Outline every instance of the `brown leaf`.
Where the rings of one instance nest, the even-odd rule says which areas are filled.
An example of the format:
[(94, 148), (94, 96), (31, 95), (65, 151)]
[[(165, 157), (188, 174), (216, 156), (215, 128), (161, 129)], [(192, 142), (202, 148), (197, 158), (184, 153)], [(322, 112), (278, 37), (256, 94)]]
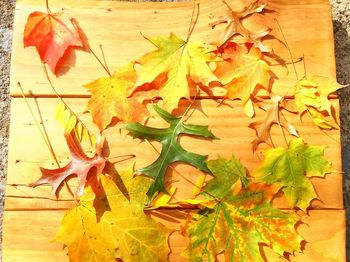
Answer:
[(256, 131), (256, 137), (252, 143), (253, 147), (253, 151), (255, 151), (260, 143), (265, 143), (271, 145), (272, 143), (270, 133), (271, 129), (274, 124), (281, 125), (281, 127), (285, 129), (292, 135), (298, 137), (298, 133), (294, 126), (289, 123), (284, 116), (281, 111), (282, 108), (281, 103), (283, 103), (283, 97), (275, 95), (271, 95), (271, 99), (269, 104), (264, 106), (263, 105), (259, 106), (266, 112), (264, 116), (261, 120), (252, 123), (248, 126)]
[(57, 195), (60, 187), (65, 179), (73, 175), (77, 176), (78, 180), (78, 185), (77, 189), (75, 193), (75, 199), (79, 198), (83, 193), (88, 174), (92, 168), (96, 168), (96, 174), (102, 173), (106, 163), (106, 158), (102, 157), (102, 152), (103, 142), (96, 144), (95, 157), (88, 157), (84, 152), (81, 146), (76, 137), (74, 132), (64, 134), (71, 156), (71, 161), (64, 167), (53, 169), (40, 168), (42, 173), (41, 178), (35, 182), (30, 185), (34, 187), (45, 184), (51, 184), (53, 193)]
[(227, 7), (228, 9), (225, 15), (215, 18), (217, 19), (210, 23), (213, 29), (218, 25), (223, 23), (227, 24), (224, 32), (221, 38), (217, 44), (219, 46), (221, 46), (234, 37), (240, 35), (243, 39), (242, 43), (250, 42), (252, 43), (263, 52), (270, 52), (270, 49), (263, 45), (262, 39), (271, 32), (271, 29), (269, 28), (255, 32), (250, 31), (242, 24), (242, 20), (255, 13), (262, 13), (267, 5), (259, 3), (259, 0), (255, 0), (247, 6), (245, 6), (243, 10), (239, 11), (234, 11), (224, 0), (223, 2)]

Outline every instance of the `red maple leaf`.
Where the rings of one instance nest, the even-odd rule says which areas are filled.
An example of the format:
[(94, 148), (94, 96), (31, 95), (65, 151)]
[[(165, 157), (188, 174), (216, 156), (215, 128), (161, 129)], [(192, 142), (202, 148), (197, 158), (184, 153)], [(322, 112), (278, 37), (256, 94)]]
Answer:
[(55, 169), (51, 169), (41, 168), (42, 175), (40, 179), (30, 185), (34, 187), (45, 184), (51, 184), (53, 193), (57, 195), (58, 191), (64, 180), (71, 176), (76, 175), (78, 179), (78, 186), (75, 193), (75, 199), (78, 199), (83, 193), (84, 189), (87, 179), (89, 173), (92, 168), (96, 168), (96, 175), (101, 174), (106, 164), (106, 158), (102, 156), (102, 152), (103, 142), (96, 144), (95, 156), (89, 158), (84, 152), (81, 146), (74, 133), (69, 133), (64, 135), (71, 155), (71, 161), (64, 167)]
[(47, 63), (53, 73), (56, 73), (60, 67), (58, 63), (60, 59), (64, 57), (66, 52), (69, 47), (83, 47), (84, 45), (79, 30), (80, 30), (73, 19), (63, 15), (63, 13), (52, 13), (34, 12), (29, 15), (24, 32), (24, 47), (35, 46), (43, 63)]

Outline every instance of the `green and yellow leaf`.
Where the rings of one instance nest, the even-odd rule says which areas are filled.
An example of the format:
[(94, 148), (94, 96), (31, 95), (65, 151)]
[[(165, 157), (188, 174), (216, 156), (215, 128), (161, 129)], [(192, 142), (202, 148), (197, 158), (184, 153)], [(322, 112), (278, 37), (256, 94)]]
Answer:
[(309, 178), (312, 177), (323, 177), (332, 171), (331, 163), (324, 158), (324, 147), (316, 146), (309, 146), (304, 143), (302, 139), (292, 139), (287, 149), (281, 147), (269, 149), (265, 153), (265, 159), (252, 173), (256, 180), (265, 182), (269, 184), (279, 185), (286, 196), (291, 206), (296, 206), (303, 210), (306, 210), (310, 204), (310, 201), (318, 197)]

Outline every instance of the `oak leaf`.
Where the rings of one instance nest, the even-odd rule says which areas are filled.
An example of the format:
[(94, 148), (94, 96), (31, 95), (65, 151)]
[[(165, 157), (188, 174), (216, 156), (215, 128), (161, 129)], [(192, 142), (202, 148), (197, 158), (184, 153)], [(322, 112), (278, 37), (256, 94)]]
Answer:
[(190, 80), (199, 85), (209, 87), (210, 83), (218, 80), (213, 73), (208, 64), (208, 63), (217, 61), (217, 57), (213, 53), (216, 47), (197, 41), (193, 41), (187, 42), (173, 34), (168, 37), (161, 36), (148, 39), (157, 49), (141, 57), (137, 62), (140, 66), (136, 68), (139, 77), (136, 86), (141, 86), (147, 83), (151, 83), (161, 76), (166, 76), (166, 81), (160, 81), (158, 88), (159, 90), (159, 95), (163, 100), (163, 108), (170, 111), (178, 107), (178, 103), (181, 98), (190, 98), (191, 90)]
[(226, 24), (225, 30), (220, 40), (216, 43), (219, 47), (223, 45), (229, 41), (235, 41), (233, 38), (238, 35), (241, 36), (239, 43), (253, 43), (255, 47), (259, 48), (263, 52), (270, 52), (270, 49), (265, 46), (262, 42), (262, 39), (271, 32), (271, 29), (269, 28), (256, 32), (252, 32), (243, 25), (242, 20), (256, 13), (262, 13), (267, 5), (259, 3), (259, 0), (253, 0), (250, 4), (246, 6), (240, 11), (235, 11), (224, 1), (223, 1), (227, 8), (227, 11), (225, 15), (216, 18), (210, 25), (214, 28), (218, 25), (222, 24)]
[(149, 114), (149, 113), (145, 105), (137, 97), (133, 96), (134, 89), (137, 78), (136, 72), (134, 68), (134, 63), (131, 63), (126, 66), (118, 70), (110, 77), (100, 78), (84, 86), (91, 92), (91, 97), (88, 103), (87, 109), (90, 111), (94, 122), (99, 128), (101, 130), (105, 129), (111, 122), (114, 117), (125, 123), (132, 122), (140, 122), (146, 118)]
[(284, 106), (284, 102), (282, 96), (272, 95), (268, 103), (266, 102), (260, 106), (265, 112), (264, 117), (260, 120), (252, 123), (248, 126), (256, 131), (256, 138), (252, 142), (253, 147), (253, 151), (255, 151), (260, 143), (265, 143), (272, 146), (273, 144), (271, 140), (271, 136), (270, 132), (273, 125), (279, 125), (283, 128), (287, 130), (291, 135), (298, 137), (298, 133), (294, 126), (288, 122), (281, 111)]
[(313, 75), (299, 81), (295, 87), (295, 104), (300, 116), (307, 112), (310, 116), (315, 124), (321, 128), (326, 129), (330, 129), (335, 128), (331, 120), (332, 117), (336, 121), (334, 114), (335, 111), (333, 106), (328, 99), (328, 96), (336, 91), (343, 86), (339, 84), (334, 80), (326, 77)]
[[(284, 252), (291, 253), (300, 249), (300, 243), (302, 239), (295, 230), (295, 225), (299, 221), (299, 217), (292, 213), (286, 213), (272, 206), (271, 201), (276, 192), (276, 188), (263, 184), (258, 184), (254, 183), (250, 184), (238, 191), (232, 190), (245, 174), (241, 164), (234, 157), (229, 164), (230, 168), (226, 169), (227, 164), (225, 164), (223, 159), (211, 162), (210, 166), (215, 177), (203, 188), (202, 193), (207, 198), (215, 200), (212, 207), (202, 210), (197, 213), (191, 213), (184, 228), (185, 233), (190, 237), (190, 243), (183, 255), (187, 257), (192, 261), (216, 261), (218, 256), (222, 253), (225, 261), (264, 261), (263, 255), (260, 249), (260, 245), (264, 244), (268, 246), (277, 253), (283, 257)], [(235, 171), (233, 163), (239, 163)], [(226, 180), (226, 184), (221, 182)]]
[(269, 149), (265, 152), (265, 159), (252, 173), (256, 180), (271, 184), (279, 185), (284, 193), (289, 203), (294, 207), (298, 207), (305, 211), (308, 207), (313, 199), (317, 198), (317, 195), (309, 178), (314, 177), (323, 177), (328, 173), (332, 172), (331, 163), (324, 158), (324, 147), (316, 146), (309, 146), (305, 144), (301, 138), (295, 138), (290, 141), (287, 149), (281, 147)]
[(177, 162), (184, 162), (193, 166), (204, 172), (209, 173), (210, 172), (205, 162), (206, 156), (200, 155), (186, 151), (178, 142), (179, 135), (190, 135), (214, 139), (216, 137), (209, 130), (207, 126), (194, 125), (183, 122), (181, 118), (178, 118), (165, 111), (157, 106), (153, 106), (154, 109), (160, 117), (171, 125), (167, 128), (162, 128), (162, 129), (145, 126), (138, 123), (130, 123), (125, 126), (132, 136), (136, 138), (147, 139), (157, 141), (162, 144), (162, 150), (157, 160), (150, 165), (146, 167), (136, 170), (136, 173), (146, 175), (154, 180), (147, 193), (150, 202), (158, 192), (168, 193), (164, 185), (164, 176), (170, 164)]
[(228, 42), (226, 45), (219, 49), (219, 55), (225, 61), (217, 63), (217, 67), (215, 73), (227, 90), (224, 98), (237, 99), (242, 100), (246, 114), (251, 118), (254, 114), (254, 108), (252, 99), (257, 92), (261, 89), (265, 89), (269, 94), (270, 90), (269, 82), (270, 80), (270, 69), (267, 63), (263, 59), (263, 55), (260, 50), (249, 44), (240, 45), (233, 42)]
[[(87, 188), (84, 195), (81, 199), (79, 205), (68, 212), (63, 219), (62, 224), (56, 236), (56, 241), (61, 243), (67, 246), (69, 256), (71, 261), (80, 261), (113, 262), (119, 259), (126, 262), (149, 261), (167, 261), (170, 250), (168, 244), (168, 239), (171, 231), (152, 219), (143, 212), (145, 197), (145, 193), (149, 185), (148, 179), (140, 177), (133, 178), (133, 169), (132, 166), (119, 173), (118, 179), (104, 175), (100, 176), (102, 188), (98, 193), (94, 193), (91, 188)], [(96, 211), (99, 209), (105, 209), (99, 221), (96, 218)], [(97, 198), (99, 201), (99, 206), (93, 205)]]
[(68, 178), (74, 175), (78, 177), (78, 185), (76, 191), (74, 195), (76, 200), (83, 194), (86, 181), (88, 175), (90, 171), (94, 168), (96, 168), (96, 175), (101, 174), (105, 166), (106, 162), (106, 158), (102, 154), (103, 141), (96, 144), (95, 156), (89, 158), (85, 153), (80, 144), (74, 132), (65, 134), (65, 139), (70, 152), (71, 157), (71, 161), (65, 166), (57, 169), (52, 169), (40, 168), (42, 175), (40, 179), (30, 185), (34, 187), (45, 184), (51, 184), (53, 193), (57, 195), (58, 194), (58, 190), (64, 181)]
[(78, 28), (73, 19), (66, 16), (62, 13), (52, 13), (34, 12), (29, 15), (24, 32), (24, 47), (35, 46), (43, 63), (47, 63), (52, 72), (55, 73), (59, 70), (58, 62), (65, 54), (69, 47), (83, 47), (83, 43)]

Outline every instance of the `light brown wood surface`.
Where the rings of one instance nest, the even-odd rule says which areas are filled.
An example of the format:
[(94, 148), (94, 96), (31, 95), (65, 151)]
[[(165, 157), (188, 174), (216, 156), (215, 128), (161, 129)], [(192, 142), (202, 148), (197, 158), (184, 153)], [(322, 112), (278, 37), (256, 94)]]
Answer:
[[(7, 211), (4, 222), (7, 226), (4, 229), (4, 240), (6, 244), (3, 254), (3, 262), (9, 262), (28, 261), (30, 262), (45, 261), (66, 262), (68, 258), (63, 250), (61, 245), (50, 241), (54, 238), (56, 232), (65, 211)], [(309, 216), (303, 216), (302, 219), (304, 223), (298, 226), (298, 230), (301, 235), (307, 242), (303, 253), (297, 253), (292, 257), (291, 261), (296, 262), (316, 261), (321, 262), (334, 262), (345, 261), (344, 248), (340, 243), (345, 243), (344, 211), (339, 210), (317, 211), (310, 211)], [(171, 261), (181, 262), (185, 260), (180, 255), (188, 240), (178, 232), (174, 232), (170, 238), (170, 244), (172, 251), (170, 257)], [(171, 222), (154, 217), (161, 222), (176, 231), (184, 220), (180, 218), (175, 222)], [(281, 262), (286, 260), (278, 257), (273, 251), (268, 248), (264, 247), (265, 254), (269, 257), (269, 261)]]
[[(53, 120), (53, 114), (57, 103), (44, 75), (38, 54), (34, 48), (23, 49), (23, 29), (28, 15), (35, 10), (45, 11), (45, 0), (18, 0), (16, 10), (11, 72), (11, 93), (12, 97), (9, 159), (5, 206), (3, 238), (3, 261), (69, 261), (61, 245), (51, 242), (56, 232), (65, 211), (75, 204), (65, 186), (61, 191), (60, 199), (56, 200), (49, 186), (33, 188), (26, 186), (40, 177), (39, 167), (56, 168), (53, 160), (34, 123), (16, 84), (20, 81), (27, 94), (29, 89), (37, 95), (37, 102), (50, 138), (61, 165), (67, 164), (69, 155), (63, 136), (63, 131), (59, 124)], [(69, 16), (76, 18), (86, 34), (93, 50), (99, 53), (99, 45), (102, 44), (109, 68), (113, 70), (153, 49), (152, 45), (143, 39), (140, 32), (147, 36), (166, 35), (172, 32), (185, 38), (193, 6), (192, 2), (182, 3), (135, 3), (127, 2), (50, 0), (52, 12), (64, 10)], [(332, 161), (335, 172), (323, 178), (311, 178), (319, 199), (312, 201), (309, 214), (300, 214), (305, 224), (300, 225), (297, 230), (307, 241), (304, 252), (291, 257), (291, 261), (345, 261), (345, 233), (341, 165), (341, 154), (339, 130), (322, 131), (305, 115), (302, 124), (297, 115), (285, 112), (285, 116), (298, 130), (301, 137), (310, 145), (323, 145), (327, 147), (325, 153), (327, 158)], [(267, 0), (268, 8), (274, 11), (263, 15), (255, 15), (246, 20), (248, 24), (256, 23), (271, 27), (276, 38), (283, 40), (274, 18), (279, 22), (295, 59), (305, 56), (307, 74), (315, 74), (335, 77), (334, 49), (330, 7), (327, 0)], [(194, 105), (195, 110), (189, 121), (194, 124), (209, 125), (212, 132), (221, 139), (212, 141), (186, 137), (182, 137), (180, 141), (184, 148), (200, 154), (209, 154), (209, 160), (219, 156), (230, 157), (233, 152), (251, 172), (263, 158), (262, 152), (269, 146), (261, 145), (256, 153), (252, 153), (251, 141), (255, 138), (255, 132), (247, 126), (262, 117), (264, 111), (258, 110), (255, 120), (245, 116), (240, 101), (233, 101), (219, 106), (220, 101), (213, 99), (198, 99)], [(90, 93), (81, 86), (106, 74), (90, 54), (78, 50), (72, 53), (74, 66), (59, 78), (52, 77), (54, 84), (70, 106), (89, 128), (97, 132), (89, 114), (83, 114)], [(143, 167), (157, 159), (157, 154), (151, 146), (138, 140), (133, 140), (119, 124), (106, 130), (105, 134), (109, 144), (110, 158), (128, 154), (135, 154), (137, 158), (116, 164), (116, 170), (136, 160), (136, 167)], [(223, 27), (213, 30), (208, 26), (210, 15), (220, 15), (226, 10), (220, 1), (200, 0), (200, 16), (192, 38), (210, 43), (220, 35)], [(193, 186), (177, 173), (185, 174), (186, 178), (193, 182), (202, 174), (197, 169), (184, 165), (174, 165), (175, 172), (169, 172), (166, 179), (179, 188), (176, 198), (181, 199), (187, 197)], [(274, 84), (273, 89), (275, 93), (286, 95), (297, 80), (289, 63), (286, 69), (280, 66), (273, 66), (272, 70), (279, 78)], [(170, 245), (172, 250), (171, 261), (184, 261), (179, 255), (189, 241), (177, 232), (171, 236)], [(266, 45), (271, 46), (279, 56), (290, 62), (288, 51), (282, 43), (275, 39), (266, 40)], [(272, 130), (273, 143), (277, 146), (285, 146), (280, 130), (275, 126)], [(291, 208), (283, 196), (277, 196), (273, 205), (286, 209)], [(271, 249), (263, 248), (269, 261), (281, 261)], [(159, 127), (166, 125), (155, 116), (147, 124)], [(183, 220), (176, 222), (160, 221), (177, 230)], [(299, 61), (296, 66), (299, 77), (304, 76), (304, 65)], [(332, 101), (339, 116), (338, 100), (334, 97)], [(77, 185), (73, 179), (69, 183), (73, 191)], [(35, 109), (34, 98), (29, 98), (30, 105)], [(231, 5), (239, 7), (236, 0), (230, 0)], [(179, 111), (185, 111), (183, 105)], [(160, 145), (153, 143), (159, 149)]]
[[(137, 3), (125, 2), (53, 0), (51, 4), (53, 12), (64, 10), (68, 16), (76, 18), (88, 37), (91, 48), (100, 55), (99, 45), (102, 45), (109, 68), (113, 70), (129, 62), (138, 58), (147, 52), (154, 50), (154, 46), (145, 40), (140, 33), (149, 37), (161, 35), (168, 35), (172, 32), (186, 39), (187, 32), (193, 7), (192, 2), (182, 3)], [(271, 34), (281, 41), (274, 39), (266, 41), (266, 45), (271, 47), (278, 55), (287, 61), (291, 62), (287, 48), (281, 42), (283, 38), (274, 19), (276, 18), (280, 24), (294, 58), (298, 59), (305, 55), (307, 74), (314, 74), (330, 76), (335, 75), (335, 64), (330, 7), (327, 0), (268, 0), (268, 7), (273, 11), (263, 15), (255, 15), (249, 18), (273, 29)], [(28, 15), (35, 10), (45, 11), (44, 1), (34, 0), (18, 0), (16, 8), (14, 36), (13, 49), (11, 72), (11, 95), (16, 96), (20, 95), (17, 85), (20, 81), (25, 90), (31, 90), (37, 94), (54, 94), (48, 84), (42, 69), (41, 63), (35, 48), (23, 48), (23, 29)], [(83, 85), (107, 75), (91, 54), (81, 51), (74, 51), (75, 66), (58, 79), (53, 80), (61, 94), (90, 95)], [(209, 16), (222, 15), (226, 10), (221, 1), (200, 0), (200, 15), (192, 39), (204, 41), (210, 43), (219, 38), (225, 26), (219, 26), (213, 31), (209, 25)], [(287, 70), (277, 65), (271, 68), (280, 79), (275, 82), (273, 88), (275, 93), (285, 95), (297, 81), (290, 63)], [(302, 61), (295, 64), (300, 78), (304, 75), (304, 67)], [(232, 5), (238, 8), (240, 1), (232, 1)]]

